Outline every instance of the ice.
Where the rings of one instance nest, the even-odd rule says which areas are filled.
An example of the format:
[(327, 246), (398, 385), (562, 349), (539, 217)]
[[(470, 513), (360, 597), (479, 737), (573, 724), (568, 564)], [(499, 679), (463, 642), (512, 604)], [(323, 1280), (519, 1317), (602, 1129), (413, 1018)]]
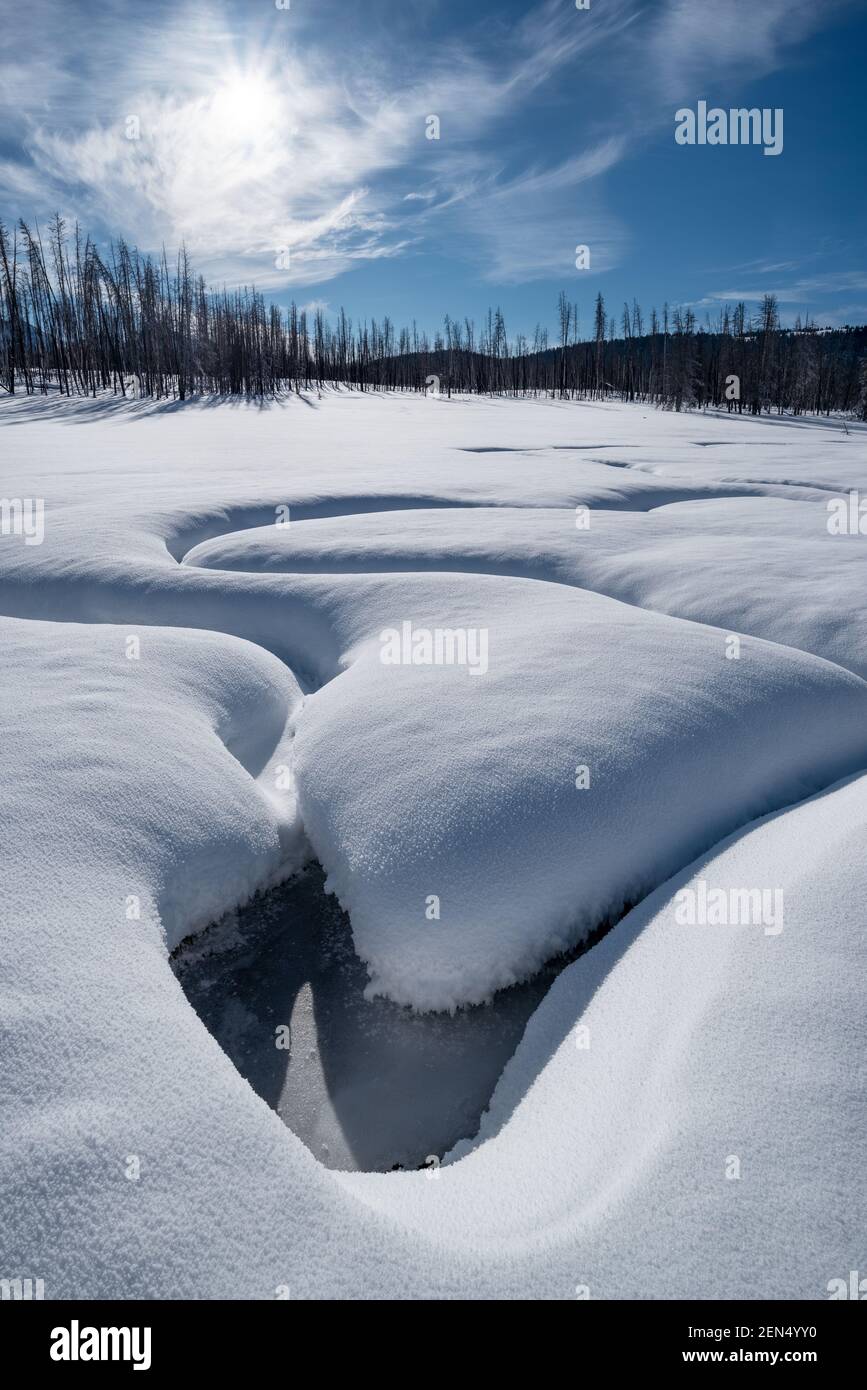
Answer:
[[(327, 1168), (347, 1170), (415, 1169), (437, 1161), (462, 1138), (474, 1136), (501, 1072), (520, 1041), (526, 1023), (567, 959), (557, 960), (524, 985), (500, 992), (491, 1004), (450, 1014), (420, 1015), (383, 999), (365, 1000), (366, 970), (353, 948), (350, 922), (324, 890), (322, 871), (314, 867), (256, 898), (180, 949), (174, 964), (180, 981), (203, 1022), (251, 1085)], [(283, 1030), (280, 1048), (275, 1046), (277, 1030)]]

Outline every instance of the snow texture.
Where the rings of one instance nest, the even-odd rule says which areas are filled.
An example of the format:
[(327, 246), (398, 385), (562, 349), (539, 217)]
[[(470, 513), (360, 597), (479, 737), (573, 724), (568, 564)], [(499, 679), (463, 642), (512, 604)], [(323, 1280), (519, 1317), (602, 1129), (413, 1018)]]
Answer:
[[(592, 1297), (825, 1297), (828, 1281), (863, 1263), (864, 940), (867, 695), (862, 573), (867, 537), (829, 534), (827, 501), (867, 485), (862, 431), (821, 423), (644, 414), (640, 408), (533, 402), (326, 397), (270, 409), (114, 410), (104, 403), (2, 402), (2, 496), (45, 499), (45, 542), (0, 535), (0, 634), (3, 642), (2, 1069), (0, 1277), (44, 1277), (47, 1297), (573, 1297), (587, 1285)], [(167, 959), (180, 940), (298, 867), (313, 852), (348, 912), (371, 990), (423, 1011), (484, 999), (637, 902), (594, 949), (565, 968), (532, 1017), (481, 1125), (436, 1173), (329, 1173), (251, 1090), (192, 1012)], [(487, 667), (384, 664), (382, 631), (411, 626), (487, 633)], [(716, 890), (781, 892), (783, 926), (681, 924), (677, 894), (701, 882)]]

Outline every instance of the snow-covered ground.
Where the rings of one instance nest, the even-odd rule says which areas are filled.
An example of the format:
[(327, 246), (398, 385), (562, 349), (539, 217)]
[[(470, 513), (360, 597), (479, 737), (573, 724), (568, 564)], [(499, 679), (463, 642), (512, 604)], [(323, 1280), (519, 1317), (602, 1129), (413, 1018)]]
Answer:
[[(119, 407), (109, 402), (0, 402), (0, 493), (8, 502), (44, 499), (44, 539), (30, 544), (7, 506), (0, 543), (0, 634), (3, 640), (2, 1069), (0, 1276), (44, 1278), (48, 1297), (435, 1297), (827, 1297), (827, 1282), (865, 1264), (862, 1159), (867, 1051), (863, 1030), (867, 719), (866, 534), (832, 535), (828, 503), (867, 490), (866, 431), (831, 421), (676, 416), (630, 406), (317, 394), (279, 406)], [(480, 1003), (621, 916), (601, 942), (564, 968), (531, 1017), (480, 1126), (434, 1172), (329, 1172), (246, 1083), (195, 1014), (167, 959), (178, 943), (316, 856), (349, 916), (369, 995), (424, 1012)]]

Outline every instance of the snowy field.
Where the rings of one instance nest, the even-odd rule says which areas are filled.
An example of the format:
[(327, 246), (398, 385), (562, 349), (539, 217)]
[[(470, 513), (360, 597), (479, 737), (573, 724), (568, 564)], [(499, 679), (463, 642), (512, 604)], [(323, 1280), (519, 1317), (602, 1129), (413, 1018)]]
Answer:
[[(270, 408), (6, 399), (0, 405), (3, 814), (0, 829), (2, 887), (0, 1267), (45, 1282), (46, 1297), (253, 1298), (826, 1298), (829, 1281), (867, 1266), (863, 1155), (867, 1051), (864, 1029), (867, 769), (867, 545), (850, 492), (867, 498), (867, 430), (837, 421), (675, 414), (612, 404), (315, 394)], [(420, 1017), (493, 1018), (508, 988), (538, 989), (519, 1025), (479, 1030), (494, 1093), (482, 1120), (428, 1171), (360, 1172), (328, 1168), (246, 1081), (192, 1008), (170, 954), (207, 952), (189, 938), (315, 861), (351, 924), (359, 1037), (366, 1006)], [(437, 1098), (436, 1046), (412, 1073)], [(374, 1103), (362, 1151), (381, 1167)], [(317, 1020), (307, 1011), (303, 1046), (315, 1049)]]

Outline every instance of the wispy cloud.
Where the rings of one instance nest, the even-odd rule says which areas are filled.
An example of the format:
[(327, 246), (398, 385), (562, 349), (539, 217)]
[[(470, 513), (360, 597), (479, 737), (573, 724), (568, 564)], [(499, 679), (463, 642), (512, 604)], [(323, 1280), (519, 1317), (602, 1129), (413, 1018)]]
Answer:
[[(562, 273), (572, 262), (576, 243), (590, 243), (596, 271), (614, 266), (629, 238), (603, 199), (604, 176), (670, 118), (670, 98), (697, 80), (768, 69), (781, 60), (787, 43), (817, 21), (812, 0), (731, 0), (663, 0), (649, 9), (636, 0), (611, 0), (581, 13), (563, 0), (543, 0), (514, 23), (504, 19), (437, 37), (434, 25), (422, 52), (356, 43), (348, 64), (340, 33), (331, 33), (325, 6), (250, 18), (250, 7), (154, 0), (131, 27), (129, 6), (120, 0), (42, 0), (37, 8), (20, 7), (0, 36), (0, 91), (6, 151), (0, 162), (0, 210), (9, 215), (61, 211), (152, 250), (184, 240), (208, 278), (276, 290), (324, 282), (358, 263), (401, 255), (447, 230), (455, 253), (473, 260), (483, 279), (511, 283)], [(552, 154), (547, 165), (521, 142), (518, 114), (563, 74), (575, 72), (588, 91), (574, 155)], [(426, 140), (426, 118), (435, 113), (442, 122), (441, 140)], [(425, 6), (409, 17), (425, 20)]]
[(622, 158), (623, 140), (613, 136), (599, 145), (548, 170), (531, 170), (504, 182), (492, 177), (489, 186), (476, 190), (469, 212), (462, 210), (464, 221), (478, 243), (477, 252), (485, 281), (504, 283), (524, 282), (563, 273), (574, 261), (577, 244), (591, 246), (592, 268), (600, 272), (611, 267), (626, 241), (626, 233), (620, 222), (605, 211), (598, 194), (587, 187)]
[(752, 303), (760, 300), (767, 294), (774, 294), (780, 303), (803, 304), (811, 302), (824, 295), (867, 291), (867, 273), (852, 270), (800, 278), (787, 284), (782, 284), (773, 280), (764, 280), (750, 289), (730, 289), (709, 292), (702, 303), (736, 302), (741, 300)]
[(660, 7), (644, 57), (659, 89), (675, 100), (698, 83), (737, 77), (743, 82), (774, 71), (786, 61), (790, 51), (818, 26), (828, 20), (832, 11), (844, 9), (846, 0), (828, 0), (820, 6), (813, 0), (725, 0), (666, 0)]

